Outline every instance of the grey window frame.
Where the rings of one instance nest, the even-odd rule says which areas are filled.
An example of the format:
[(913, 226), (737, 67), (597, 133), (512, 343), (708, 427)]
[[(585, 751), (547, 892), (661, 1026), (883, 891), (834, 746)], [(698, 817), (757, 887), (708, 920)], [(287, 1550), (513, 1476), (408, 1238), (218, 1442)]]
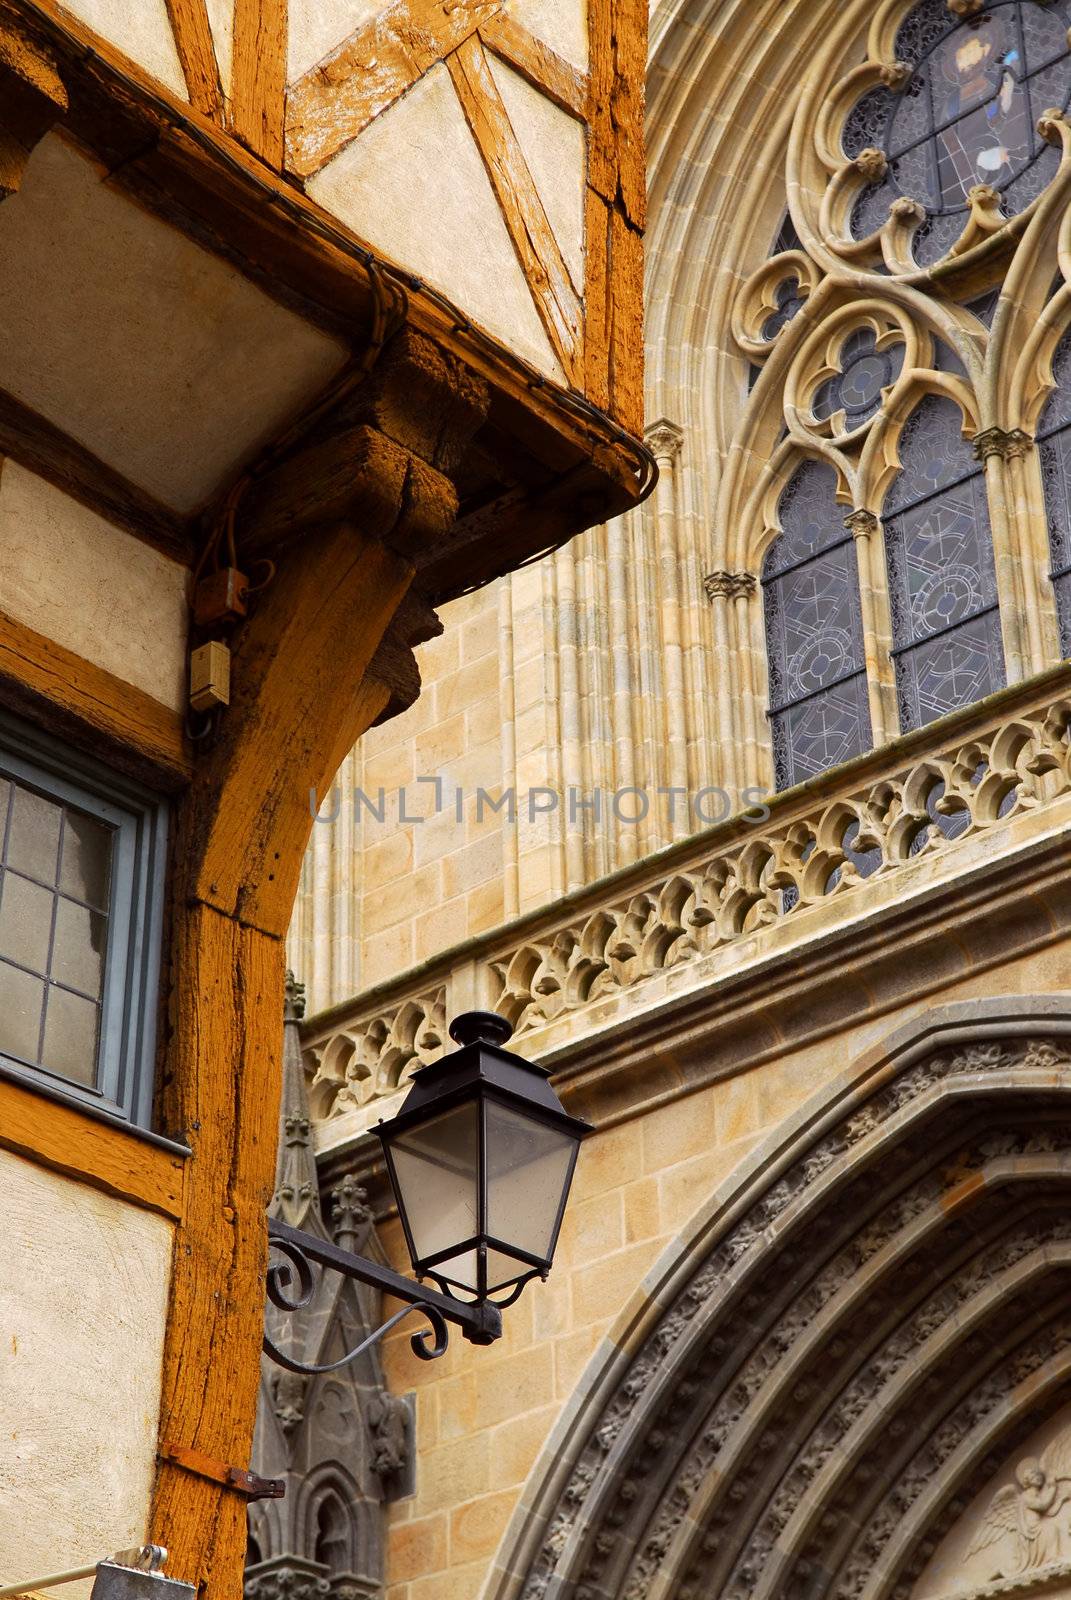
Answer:
[(0, 1052), (0, 1076), (25, 1083), (53, 1098), (73, 1102), (102, 1115), (148, 1131), (152, 1124), (166, 870), (168, 807), (165, 800), (124, 773), (0, 711), (0, 774), (39, 792), (48, 799), (74, 807), (116, 828), (112, 857), (108, 925), (97, 1054), (97, 1086), (87, 1088), (39, 1066)]

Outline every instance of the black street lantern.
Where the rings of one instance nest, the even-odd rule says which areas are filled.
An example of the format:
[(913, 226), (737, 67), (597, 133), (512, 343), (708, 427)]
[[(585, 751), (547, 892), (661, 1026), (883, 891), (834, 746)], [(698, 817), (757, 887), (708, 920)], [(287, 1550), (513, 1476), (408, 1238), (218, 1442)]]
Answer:
[(436, 1282), (446, 1294), (456, 1290), (480, 1303), (511, 1304), (531, 1277), (546, 1277), (551, 1265), (581, 1140), (592, 1130), (591, 1125), (567, 1114), (549, 1082), (549, 1072), (502, 1048), (514, 1031), (508, 1021), (493, 1012), (470, 1012), (455, 1018), (448, 1031), (461, 1048), (413, 1074), (411, 1091), (397, 1116), (377, 1125), (415, 1272)]
[(425, 1361), (445, 1354), (451, 1324), (473, 1344), (489, 1345), (502, 1334), (501, 1308), (512, 1303), (532, 1276), (546, 1277), (552, 1261), (581, 1140), (592, 1126), (567, 1114), (550, 1085), (547, 1071), (502, 1048), (512, 1034), (512, 1025), (495, 1013), (473, 1012), (455, 1018), (449, 1033), (462, 1048), (413, 1074), (411, 1091), (397, 1116), (373, 1129), (381, 1140), (415, 1272), (440, 1286), (436, 1290), (272, 1216), (268, 1223), (269, 1244), (277, 1257), (267, 1272), (267, 1298), (276, 1309), (293, 1314), (310, 1305), (319, 1288), (315, 1268), (340, 1274), (404, 1303), (400, 1309), (339, 1358), (325, 1364), (304, 1364), (276, 1345), (266, 1330), (263, 1347), (273, 1361), (297, 1374), (325, 1374), (351, 1362), (414, 1310), (423, 1313), (431, 1327), (411, 1335), (412, 1350)]

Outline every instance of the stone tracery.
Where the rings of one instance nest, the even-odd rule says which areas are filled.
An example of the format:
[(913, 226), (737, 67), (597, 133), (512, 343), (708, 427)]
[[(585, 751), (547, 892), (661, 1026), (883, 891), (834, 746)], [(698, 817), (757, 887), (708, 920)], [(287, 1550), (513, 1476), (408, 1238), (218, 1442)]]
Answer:
[[(945, 0), (884, 0), (876, 6), (848, 5), (834, 22), (799, 98), (784, 168), (793, 229), (741, 287), (733, 314), (733, 339), (760, 371), (722, 476), (714, 552), (718, 565), (760, 573), (780, 535), (782, 497), (807, 460), (825, 462), (836, 473), (836, 499), (856, 538), (871, 732), (875, 744), (1057, 661), (1066, 638), (1066, 530), (1071, 509), (1062, 490), (1057, 400), (1049, 401), (1047, 449), (1034, 450), (1040, 414), (1064, 373), (1051, 365), (1071, 312), (1069, 231), (1071, 55), (1068, 0), (987, 0), (964, 11)], [(967, 563), (975, 573), (956, 606), (948, 573), (932, 573), (959, 631), (931, 650), (909, 623), (917, 595), (902, 597), (904, 494), (896, 482), (921, 414), (952, 413), (979, 465), (941, 461), (921, 521), (932, 524), (933, 560), (944, 569), (952, 524), (992, 525), (992, 559), (981, 545)], [(759, 752), (772, 747), (766, 707), (772, 700), (776, 734), (781, 699), (767, 689), (759, 657), (743, 705), (742, 744)], [(754, 608), (730, 611), (724, 626), (745, 657), (762, 618)], [(928, 653), (941, 656), (940, 671), (920, 687), (910, 667)], [(775, 749), (776, 776), (783, 785), (795, 762)], [(853, 54), (865, 29), (865, 60)], [(762, 782), (761, 763), (746, 775)]]

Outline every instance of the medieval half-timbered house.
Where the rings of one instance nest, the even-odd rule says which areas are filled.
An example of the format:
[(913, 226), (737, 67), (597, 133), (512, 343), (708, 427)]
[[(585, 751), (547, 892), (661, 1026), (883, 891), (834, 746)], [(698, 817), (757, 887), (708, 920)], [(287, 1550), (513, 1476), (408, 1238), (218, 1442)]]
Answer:
[(290, 953), (309, 990), (305, 1074), (322, 1190), (363, 1183), (393, 1260), (404, 1251), (367, 1135), (420, 1064), (439, 1058), (450, 1017), (474, 1004), (500, 1011), (594, 1133), (584, 1148), (553, 1274), (507, 1314), (500, 1346), (419, 1364), (402, 1337), (387, 1343), (383, 1371), (396, 1398), (414, 1397), (415, 1482), (388, 1510), (385, 1579), (390, 1600), (930, 1600), (1071, 1594), (1071, 893), (1071, 6), (1064, 0), (659, 0), (652, 8), (648, 92), (647, 441), (661, 468), (654, 495), (545, 559), (447, 607), (448, 632), (422, 649), (425, 695), (353, 752), (312, 833)]
[[(655, 464), (642, 440), (643, 5), (624, 0), (0, 0), (0, 1192), (0, 1588), (28, 1586), (147, 1542), (168, 1548), (166, 1574), (205, 1595), (237, 1600), (242, 1584), (280, 1096), (285, 937), (317, 797), (365, 729), (414, 702), (420, 685), (411, 646), (440, 632), (436, 609), (632, 505), (651, 488)], [(378, 1451), (359, 1467), (362, 1487), (399, 1474), (401, 1414), (384, 1405)]]

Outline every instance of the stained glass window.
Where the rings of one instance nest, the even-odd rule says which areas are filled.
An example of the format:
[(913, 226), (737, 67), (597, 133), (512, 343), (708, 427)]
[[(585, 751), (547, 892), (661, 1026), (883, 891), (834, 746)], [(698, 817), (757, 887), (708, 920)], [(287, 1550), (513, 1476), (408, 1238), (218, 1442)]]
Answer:
[(772, 730), (777, 788), (786, 788), (839, 764), (870, 747), (871, 737), (856, 556), (852, 535), (845, 528), (844, 513), (835, 500), (836, 474), (829, 465), (809, 461), (797, 471), (782, 496), (779, 512), (782, 531), (765, 558), (762, 577), (769, 671), (770, 719)]
[(854, 429), (873, 416), (881, 406), (883, 389), (891, 386), (902, 369), (905, 351), (902, 342), (879, 352), (876, 347), (876, 338), (872, 328), (864, 327), (853, 331), (842, 345), (839, 358), (842, 371), (819, 386), (812, 402), (812, 414), (818, 422), (844, 411), (846, 429)]
[(1038, 438), (1044, 485), (1051, 557), (1050, 577), (1055, 589), (1060, 629), (1061, 655), (1071, 656), (1071, 333), (1067, 333), (1058, 347), (1053, 364), (1057, 388), (1050, 398), (1041, 419)]
[(914, 68), (900, 92), (873, 88), (856, 104), (841, 133), (845, 154), (853, 158), (868, 144), (882, 149), (889, 160), (886, 176), (861, 194), (852, 219), (852, 234), (861, 238), (881, 226), (897, 196), (909, 196), (925, 206), (928, 216), (914, 238), (919, 263), (930, 264), (946, 253), (964, 226), (970, 189), (983, 183), (997, 189), (1005, 216), (1015, 215), (1031, 203), (1056, 173), (1060, 153), (1037, 133), (1037, 120), (1047, 108), (1066, 109), (1071, 95), (1071, 0), (990, 0), (976, 16), (960, 20), (942, 0), (922, 0), (900, 27), (895, 54)]
[(962, 415), (952, 400), (928, 396), (909, 418), (900, 440), (901, 469), (885, 506), (885, 534), (900, 722), (903, 731), (925, 725), (941, 715), (975, 701), (1004, 684), (1005, 676), (985, 482), (981, 467), (962, 435)]

